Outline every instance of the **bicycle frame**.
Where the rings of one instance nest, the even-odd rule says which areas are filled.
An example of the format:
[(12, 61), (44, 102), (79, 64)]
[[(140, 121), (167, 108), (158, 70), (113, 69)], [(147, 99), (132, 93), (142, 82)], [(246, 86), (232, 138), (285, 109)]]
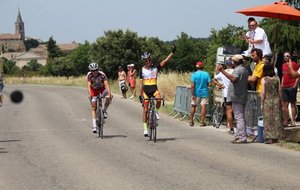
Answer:
[(158, 123), (157, 121), (155, 108), (156, 106), (155, 101), (158, 100), (162, 100), (162, 104), (164, 107), (164, 97), (162, 98), (156, 98), (153, 96), (151, 97), (146, 99), (143, 99), (143, 103), (144, 101), (145, 100), (149, 100), (149, 106), (147, 114), (147, 119), (149, 134), (149, 139), (151, 142), (152, 138), (154, 142), (156, 142), (157, 130)]

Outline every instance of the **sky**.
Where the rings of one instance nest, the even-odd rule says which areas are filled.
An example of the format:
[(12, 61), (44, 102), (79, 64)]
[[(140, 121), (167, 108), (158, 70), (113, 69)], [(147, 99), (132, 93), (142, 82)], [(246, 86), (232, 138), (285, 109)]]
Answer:
[[(19, 8), (25, 27), (25, 36), (47, 41), (52, 36), (57, 43), (70, 43), (74, 41), (80, 43), (87, 41), (91, 43), (95, 42), (98, 38), (104, 36), (104, 32), (110, 30), (114, 31), (120, 29), (124, 31), (129, 30), (136, 33), (141, 37), (158, 37), (160, 40), (167, 41), (175, 40), (184, 32), (190, 36), (196, 38), (204, 38), (209, 37), (211, 29), (219, 30), (225, 27), (229, 24), (247, 27), (247, 16), (235, 12), (242, 9), (273, 3), (277, 0), (146, 0), (45, 0), (0, 0), (0, 33), (15, 33), (15, 24)], [(257, 19), (261, 21), (262, 17), (255, 17)]]

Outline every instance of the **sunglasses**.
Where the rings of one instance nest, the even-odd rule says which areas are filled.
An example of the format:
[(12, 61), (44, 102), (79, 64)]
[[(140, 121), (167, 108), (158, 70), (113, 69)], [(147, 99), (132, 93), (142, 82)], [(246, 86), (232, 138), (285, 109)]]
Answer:
[(285, 58), (289, 58), (291, 56), (289, 55), (284, 55)]
[(143, 61), (146, 62), (144, 63), (151, 62), (151, 59), (147, 59)]

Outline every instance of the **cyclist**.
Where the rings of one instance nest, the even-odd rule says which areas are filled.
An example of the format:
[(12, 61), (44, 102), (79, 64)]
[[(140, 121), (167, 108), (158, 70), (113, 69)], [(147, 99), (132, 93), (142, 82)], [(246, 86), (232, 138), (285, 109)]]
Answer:
[[(142, 68), (139, 74), (140, 80), (140, 100), (142, 97), (146, 99), (151, 97), (152, 95), (156, 98), (161, 98), (161, 96), (157, 86), (157, 78), (159, 70), (168, 62), (176, 51), (176, 47), (174, 44), (172, 47), (172, 52), (161, 62), (158, 65), (154, 65), (151, 58), (151, 54), (148, 52), (144, 52), (141, 56), (141, 57), (145, 64)], [(144, 136), (146, 137), (148, 136), (148, 132), (147, 115), (149, 100), (144, 100), (143, 105), (143, 118)], [(161, 101), (157, 99), (156, 104), (156, 111), (157, 115), (156, 116), (158, 120), (159, 118), (158, 111), (161, 105)]]
[(104, 72), (98, 70), (98, 64), (93, 62), (91, 63), (90, 63), (88, 67), (90, 71), (88, 73), (86, 78), (87, 82), (88, 97), (90, 100), (92, 108), (92, 123), (93, 125), (92, 132), (95, 133), (97, 132), (96, 121), (96, 103), (97, 99), (95, 98), (101, 93), (104, 97), (105, 95), (104, 114), (104, 118), (107, 118), (107, 109), (110, 103), (111, 98), (111, 94), (110, 89), (108, 82), (107, 77)]

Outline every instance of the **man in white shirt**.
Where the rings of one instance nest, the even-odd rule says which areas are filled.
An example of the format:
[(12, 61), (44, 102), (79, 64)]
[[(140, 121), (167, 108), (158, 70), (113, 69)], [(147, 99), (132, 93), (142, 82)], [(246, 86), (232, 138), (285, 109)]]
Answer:
[(257, 21), (254, 20), (249, 23), (250, 30), (254, 32), (250, 34), (254, 35), (252, 36), (246, 36), (248, 37), (244, 39), (248, 42), (248, 43), (253, 45), (253, 48), (257, 48), (262, 50), (263, 52), (263, 56), (267, 55), (271, 55), (272, 53), (268, 40), (267, 36), (265, 32), (262, 28), (258, 27)]

